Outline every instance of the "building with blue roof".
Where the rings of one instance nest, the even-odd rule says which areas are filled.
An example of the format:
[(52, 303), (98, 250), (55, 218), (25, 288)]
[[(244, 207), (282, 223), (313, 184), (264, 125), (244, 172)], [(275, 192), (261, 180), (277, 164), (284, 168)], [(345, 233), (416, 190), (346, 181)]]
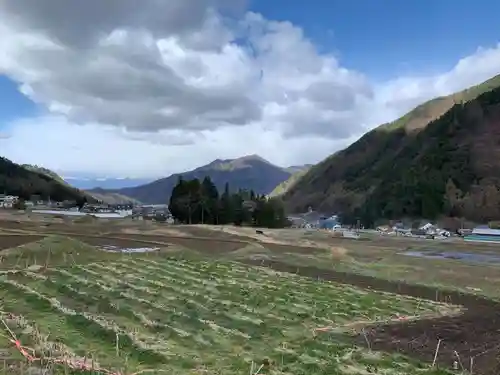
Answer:
[(332, 217), (322, 220), (320, 220), (319, 224), (319, 228), (321, 229), (332, 230), (336, 227), (340, 226), (340, 224), (337, 218), (338, 217)]
[(481, 226), (474, 228), (471, 234), (464, 237), (464, 241), (477, 242), (500, 243), (500, 229), (493, 229), (486, 226)]

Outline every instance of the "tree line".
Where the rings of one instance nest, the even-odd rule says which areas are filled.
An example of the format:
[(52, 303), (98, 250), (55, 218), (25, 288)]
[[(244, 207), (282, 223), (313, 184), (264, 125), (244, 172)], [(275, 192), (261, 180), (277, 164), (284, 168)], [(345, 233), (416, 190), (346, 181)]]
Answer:
[(287, 226), (287, 221), (281, 201), (277, 199), (269, 199), (265, 196), (257, 194), (253, 190), (248, 191), (240, 189), (236, 192), (232, 192), (228, 183), (226, 183), (224, 191), (221, 195), (212, 180), (207, 176), (202, 181), (196, 179), (185, 180), (181, 177), (172, 191), (169, 203), (169, 209), (172, 215), (177, 221), (187, 224), (206, 224), (221, 225), (225, 224), (246, 225), (261, 227), (277, 228)]

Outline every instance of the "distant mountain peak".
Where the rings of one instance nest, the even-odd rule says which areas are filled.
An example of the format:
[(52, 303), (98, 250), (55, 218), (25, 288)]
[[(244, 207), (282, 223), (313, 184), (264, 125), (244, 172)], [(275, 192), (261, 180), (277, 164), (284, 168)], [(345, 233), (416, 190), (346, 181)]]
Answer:
[(252, 154), (250, 155), (244, 156), (233, 160), (235, 161), (239, 161), (237, 160), (246, 161), (253, 161), (251, 160), (263, 162), (268, 164), (272, 164), (267, 160), (256, 154)]
[(256, 154), (243, 156), (235, 159), (216, 159), (206, 165), (197, 168), (197, 170), (212, 170), (210, 169), (219, 170), (234, 170), (244, 168), (253, 167), (252, 163), (256, 162), (265, 163), (263, 164), (273, 165), (273, 164)]
[(271, 164), (270, 162), (260, 156), (256, 154), (250, 154), (252, 155), (247, 155), (232, 159), (219, 159), (219, 158), (214, 160), (208, 164), (206, 165), (222, 163), (227, 163), (241, 161), (249, 161), (253, 160), (260, 161)]
[[(193, 170), (175, 174), (152, 182), (141, 186), (127, 188), (111, 191), (110, 192), (134, 198), (144, 203), (160, 203), (168, 201), (172, 190), (181, 176), (185, 179), (202, 179), (209, 176), (212, 180), (220, 192), (224, 191), (227, 182), (231, 190), (243, 189), (252, 190), (258, 194), (267, 194), (273, 190), (278, 184), (289, 178), (291, 173), (284, 168), (275, 165), (256, 154), (252, 154), (234, 159), (216, 159), (209, 163)], [(102, 190), (97, 193), (104, 193)]]

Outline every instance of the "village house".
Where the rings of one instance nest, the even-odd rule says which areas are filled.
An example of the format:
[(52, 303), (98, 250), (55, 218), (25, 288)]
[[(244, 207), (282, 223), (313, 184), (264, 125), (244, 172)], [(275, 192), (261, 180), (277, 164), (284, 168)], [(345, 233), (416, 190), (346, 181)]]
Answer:
[(158, 204), (156, 205), (143, 205), (134, 207), (132, 211), (132, 218), (139, 220), (154, 220), (160, 222), (174, 223), (174, 221), (169, 209), (168, 210), (168, 205)]
[(19, 197), (17, 196), (2, 194), (0, 194), (0, 208), (13, 208), (16, 202), (18, 201)]
[(288, 216), (287, 218), (291, 223), (292, 227), (298, 228), (315, 229), (320, 229), (333, 230), (341, 227), (338, 216), (336, 215), (329, 215), (325, 214), (315, 211), (310, 208), (306, 213), (297, 214)]
[[(88, 204), (88, 203), (84, 205), (80, 211), (82, 212), (89, 213), (110, 213), (116, 211), (112, 208), (107, 204), (101, 203), (103, 204)], [(76, 206), (76, 201), (75, 204)]]

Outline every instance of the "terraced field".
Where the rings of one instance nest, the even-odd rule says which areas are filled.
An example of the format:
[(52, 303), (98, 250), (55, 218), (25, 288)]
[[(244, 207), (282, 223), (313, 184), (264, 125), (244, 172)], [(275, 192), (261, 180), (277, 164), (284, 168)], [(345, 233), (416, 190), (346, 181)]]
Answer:
[(405, 374), (449, 374), (443, 370), (439, 370), (399, 355), (372, 351), (369, 336), (364, 345), (356, 344), (359, 333), (369, 325), (456, 313), (458, 309), (448, 305), (386, 293), (368, 291), (349, 286), (274, 271), (268, 268), (246, 266), (238, 263), (183, 259), (163, 256), (128, 255), (109, 260), (46, 268), (35, 267), (6, 271), (0, 274), (0, 315), (2, 319), (0, 344), (25, 346), (25, 356), (32, 356), (31, 366), (55, 366), (55, 370), (67, 373), (69, 369), (102, 373), (134, 373), (148, 370), (152, 373), (187, 374)]

